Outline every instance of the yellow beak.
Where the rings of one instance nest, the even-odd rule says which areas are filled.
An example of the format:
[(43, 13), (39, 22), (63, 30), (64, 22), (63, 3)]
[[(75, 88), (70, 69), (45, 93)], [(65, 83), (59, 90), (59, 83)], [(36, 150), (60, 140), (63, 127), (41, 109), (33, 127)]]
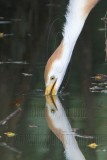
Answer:
[(55, 82), (51, 82), (46, 88), (45, 91), (45, 95), (56, 95), (57, 93), (55, 86), (56, 82), (55, 80)]
[(52, 96), (48, 95), (47, 97), (46, 95), (46, 101), (50, 107), (51, 112), (55, 112), (57, 108), (55, 101), (56, 103), (56, 96)]

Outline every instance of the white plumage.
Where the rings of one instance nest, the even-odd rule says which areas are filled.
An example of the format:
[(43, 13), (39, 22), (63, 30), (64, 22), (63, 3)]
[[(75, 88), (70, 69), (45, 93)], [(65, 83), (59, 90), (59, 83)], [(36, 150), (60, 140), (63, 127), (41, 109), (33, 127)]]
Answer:
[[(49, 59), (46, 65), (45, 72), (45, 80), (46, 88), (45, 95), (52, 94), (52, 95), (56, 95), (59, 89), (62, 82), (72, 55), (74, 47), (79, 36), (84, 25), (86, 19), (91, 10), (96, 4), (99, 0), (69, 0), (69, 3), (67, 7), (67, 11), (65, 17), (66, 17), (66, 21), (63, 28), (63, 39), (61, 43)], [(51, 78), (52, 77), (54, 78)]]
[(63, 107), (58, 97), (54, 96), (53, 98), (49, 96), (46, 96), (46, 116), (47, 122), (49, 127), (52, 131), (60, 140), (63, 144), (64, 148), (64, 153), (67, 160), (85, 160), (85, 158), (80, 149), (79, 148), (78, 144), (75, 138), (76, 135), (71, 126), (65, 112)]

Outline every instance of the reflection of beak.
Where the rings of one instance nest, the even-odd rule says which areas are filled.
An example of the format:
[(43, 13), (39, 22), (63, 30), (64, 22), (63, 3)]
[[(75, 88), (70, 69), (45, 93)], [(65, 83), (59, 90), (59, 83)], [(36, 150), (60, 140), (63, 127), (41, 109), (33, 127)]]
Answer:
[(55, 85), (57, 80), (55, 80), (55, 81), (50, 83), (46, 88), (45, 93), (45, 95), (56, 95), (57, 93)]
[(55, 101), (56, 101), (56, 96), (48, 96), (50, 95), (46, 96), (46, 101), (50, 107), (51, 108), (51, 112), (55, 112), (57, 108)]

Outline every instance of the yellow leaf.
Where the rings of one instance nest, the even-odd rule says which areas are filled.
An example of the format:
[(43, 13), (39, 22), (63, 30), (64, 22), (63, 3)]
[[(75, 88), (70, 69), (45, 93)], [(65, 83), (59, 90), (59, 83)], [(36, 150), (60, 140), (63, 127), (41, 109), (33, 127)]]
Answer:
[(99, 75), (98, 75), (96, 76), (95, 77), (96, 80), (101, 80), (103, 78)]
[(94, 149), (98, 146), (96, 143), (92, 143), (87, 146)]
[(4, 33), (0, 33), (0, 38), (3, 38), (4, 37)]
[(15, 135), (15, 133), (11, 132), (5, 132), (4, 134), (8, 136), (6, 137), (14, 137)]

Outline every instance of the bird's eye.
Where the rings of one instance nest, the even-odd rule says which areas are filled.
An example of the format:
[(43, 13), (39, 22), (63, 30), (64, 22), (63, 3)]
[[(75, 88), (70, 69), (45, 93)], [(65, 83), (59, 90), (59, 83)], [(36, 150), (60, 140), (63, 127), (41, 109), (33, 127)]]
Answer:
[(51, 76), (50, 79), (53, 80), (56, 78), (53, 76)]

